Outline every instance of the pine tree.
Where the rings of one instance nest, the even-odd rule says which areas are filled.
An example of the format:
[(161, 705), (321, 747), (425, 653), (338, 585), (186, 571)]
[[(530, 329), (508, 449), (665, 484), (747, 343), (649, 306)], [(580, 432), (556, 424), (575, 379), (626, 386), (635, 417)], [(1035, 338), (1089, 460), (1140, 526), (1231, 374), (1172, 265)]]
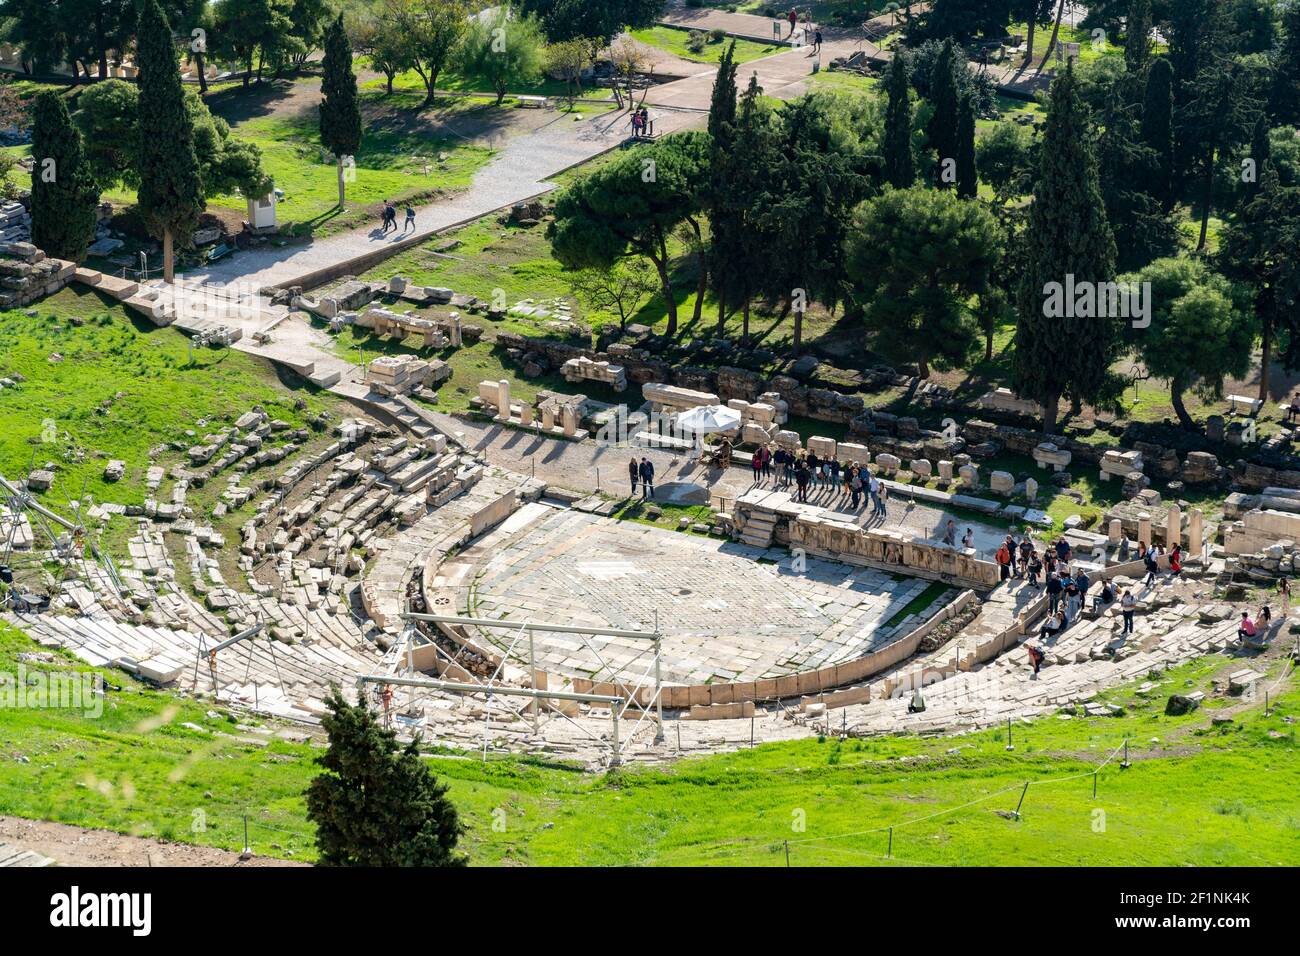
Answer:
[(1059, 399), (1065, 394), (1077, 400), (1095, 401), (1104, 395), (1109, 382), (1108, 370), (1116, 352), (1117, 328), (1110, 318), (1078, 317), (1067, 320), (1048, 315), (1049, 284), (1113, 282), (1116, 247), (1105, 214), (1091, 141), (1089, 112), (1080, 98), (1077, 79), (1071, 62), (1050, 87), (1048, 112), (1039, 159), (1040, 164), (1026, 234), (1025, 272), (1019, 289), (1014, 371), (1019, 392), (1043, 405), (1043, 429), (1050, 433), (1056, 427)]
[(419, 754), (416, 740), (399, 750), (394, 732), (379, 725), (365, 704), (350, 705), (334, 687), (325, 702), (329, 712), (321, 721), (329, 739), (326, 752), (316, 760), (324, 771), (313, 779), (306, 792), (307, 817), (316, 827), (321, 866), (409, 866), (432, 867), (463, 866), (467, 860), (455, 852), (459, 835), (464, 832), (455, 807), (446, 796), (447, 786), (438, 782)]
[(733, 39), (721, 55), (712, 93), (708, 121), (708, 132), (716, 140), (726, 135), (726, 127), (735, 121), (737, 110), (736, 64), (734, 56), (736, 43)]
[(915, 162), (912, 145), (912, 109), (910, 101), (910, 84), (909, 71), (906, 57), (900, 54), (895, 56), (891, 62), (887, 85), (888, 100), (884, 124), (882, 149), (886, 180), (896, 188), (907, 188), (913, 185), (915, 180)]
[(322, 101), (320, 107), (320, 131), (322, 144), (336, 156), (338, 177), (339, 209), (343, 211), (345, 204), (345, 166), (352, 160), (360, 146), (362, 135), (361, 119), (358, 105), (356, 79), (352, 66), (352, 53), (341, 12), (325, 34), (322, 86)]
[(978, 193), (975, 143), (976, 121), (973, 97), (969, 94), (961, 98), (957, 131), (956, 173), (957, 177), (957, 196), (963, 199), (975, 199)]
[(1140, 134), (1143, 143), (1155, 153), (1155, 163), (1151, 171), (1151, 180), (1145, 186), (1145, 191), (1158, 198), (1166, 212), (1172, 209), (1177, 194), (1174, 186), (1175, 154), (1173, 80), (1174, 72), (1168, 59), (1162, 57), (1155, 60), (1148, 72), (1144, 95)]
[(185, 106), (178, 57), (168, 22), (156, 0), (146, 0), (140, 12), (137, 42), (137, 62), (139, 70), (139, 187), (136, 207), (151, 235), (162, 239), (165, 282), (172, 282), (174, 275), (174, 241), (179, 236), (187, 241), (204, 207), (202, 184), (195, 150), (192, 120)]
[(33, 106), (32, 146), (33, 168), (31, 194), (32, 242), (50, 256), (81, 263), (95, 234), (98, 188), (85, 159), (82, 135), (72, 122), (63, 98), (53, 91), (47, 90), (37, 96)]
[(1284, 39), (1274, 64), (1273, 78), (1269, 94), (1268, 110), (1274, 125), (1300, 126), (1300, 2), (1292, 2), (1287, 8), (1283, 16)]
[(930, 98), (933, 112), (926, 129), (929, 146), (936, 151), (938, 167), (938, 185), (945, 188), (953, 183), (946, 175), (950, 163), (955, 163), (957, 148), (957, 131), (959, 106), (955, 69), (954, 43), (950, 39), (945, 41), (932, 69), (930, 88)]
[(1126, 23), (1125, 62), (1126, 70), (1135, 77), (1140, 76), (1149, 63), (1151, 55), (1150, 33), (1152, 24), (1151, 0), (1131, 0)]

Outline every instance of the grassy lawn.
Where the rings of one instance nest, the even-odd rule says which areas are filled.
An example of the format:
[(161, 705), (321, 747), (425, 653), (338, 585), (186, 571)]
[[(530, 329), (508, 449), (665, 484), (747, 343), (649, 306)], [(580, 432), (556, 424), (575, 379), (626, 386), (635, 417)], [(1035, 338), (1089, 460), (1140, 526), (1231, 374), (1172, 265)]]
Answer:
[[(257, 405), (298, 428), (319, 411), (336, 408), (337, 400), (235, 349), (196, 349), (190, 362), (188, 338), (177, 330), (156, 327), (129, 314), (121, 305), (81, 286), (73, 285), (28, 310), (0, 312), (0, 377), (21, 374), (27, 381), (0, 394), (0, 473), (11, 479), (24, 478), (31, 466), (54, 462), (56, 481), (40, 498), (61, 513), (84, 491), (96, 500), (130, 504), (143, 502), (145, 473), (152, 463), (168, 466), (182, 458), (184, 450)], [(103, 469), (110, 458), (127, 463), (126, 476), (117, 484), (103, 481)], [(134, 524), (129, 519), (117, 518), (118, 525)]]
[[(639, 42), (663, 50), (683, 59), (704, 63), (717, 63), (728, 45), (732, 42), (731, 38), (726, 38), (719, 42), (707, 42), (702, 51), (697, 53), (689, 49), (687, 44), (691, 31), (679, 28), (656, 25), (651, 27), (630, 31), (629, 35)], [(785, 47), (774, 44), (736, 39), (735, 62), (741, 64), (784, 51)]]
[[(1300, 818), (1294, 798), (1300, 771), (1293, 720), (1300, 703), (1292, 676), (1266, 718), (1261, 704), (1246, 705), (1223, 727), (1209, 727), (1209, 715), (1227, 709), (1228, 701), (1211, 697), (1203, 710), (1180, 718), (1162, 715), (1167, 694), (1201, 688), (1232, 662), (1217, 655), (1159, 676), (1160, 689), (1144, 698), (1133, 683), (1101, 696), (1125, 708), (1122, 716), (1096, 719), (1046, 717), (1014, 725), (1014, 751), (1007, 751), (1004, 729), (940, 738), (809, 739), (607, 774), (591, 774), (551, 761), (442, 753), (429, 758), (468, 827), (462, 845), (477, 865), (785, 865), (783, 841), (790, 840), (792, 865), (882, 865), (890, 862), (965, 865), (1288, 865), (1300, 855)], [(240, 850), (245, 816), (258, 854), (312, 860), (315, 850), (301, 795), (314, 773), (315, 746), (274, 739), (274, 725), (258, 732), (229, 713), (143, 686), (115, 671), (102, 717), (71, 710), (0, 707), (0, 812)], [(11, 628), (0, 626), (0, 670), (12, 673), (32, 644)], [(1093, 799), (1091, 772), (1129, 739), (1131, 769), (1107, 762)], [(23, 662), (28, 670), (88, 670), (65, 659), (60, 663)], [(1019, 821), (998, 815), (1014, 808), (1026, 781), (1031, 783)], [(885, 860), (887, 830), (894, 825), (893, 860)]]

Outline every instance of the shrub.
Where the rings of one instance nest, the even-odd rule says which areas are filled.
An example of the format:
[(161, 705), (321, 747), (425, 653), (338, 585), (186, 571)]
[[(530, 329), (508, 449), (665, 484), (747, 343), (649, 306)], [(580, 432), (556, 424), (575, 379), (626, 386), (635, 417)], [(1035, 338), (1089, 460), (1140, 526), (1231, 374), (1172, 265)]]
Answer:
[(722, 29), (712, 29), (708, 35), (708, 42), (711, 44), (717, 44), (723, 42), (727, 36)]
[(693, 53), (698, 53), (702, 52), (706, 44), (706, 36), (702, 31), (696, 30), (691, 30), (686, 42), (686, 48)]

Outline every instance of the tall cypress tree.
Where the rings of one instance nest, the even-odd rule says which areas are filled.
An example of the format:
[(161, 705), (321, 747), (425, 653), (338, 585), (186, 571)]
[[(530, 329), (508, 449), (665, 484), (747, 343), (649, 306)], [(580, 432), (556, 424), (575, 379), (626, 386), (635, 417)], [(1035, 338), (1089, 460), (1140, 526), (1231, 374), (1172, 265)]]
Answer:
[(913, 185), (915, 180), (915, 163), (912, 145), (912, 109), (910, 99), (910, 79), (906, 57), (900, 54), (893, 57), (887, 82), (888, 99), (884, 125), (882, 145), (885, 179), (896, 188), (907, 188)]
[(345, 166), (359, 149), (362, 136), (361, 118), (358, 104), (356, 79), (352, 66), (352, 53), (341, 13), (327, 31), (324, 46), (322, 89), (322, 101), (320, 107), (320, 131), (322, 144), (336, 156), (338, 174), (339, 210), (343, 211), (345, 204)]
[[(715, 273), (721, 269), (744, 267), (743, 262), (735, 262), (740, 246), (735, 231), (742, 228), (735, 204), (728, 201), (731, 197), (729, 180), (735, 168), (734, 145), (734, 130), (737, 106), (735, 43), (734, 39), (722, 54), (712, 93), (708, 122), (711, 143), (710, 176), (707, 204), (712, 230), (712, 266)], [(727, 285), (714, 283), (717, 294), (717, 335), (723, 336), (727, 314)], [(704, 287), (708, 280), (705, 270), (704, 255), (700, 250), (701, 286), (697, 302), (697, 311), (702, 308)]]
[(1140, 133), (1142, 142), (1155, 153), (1155, 162), (1151, 169), (1151, 181), (1146, 184), (1145, 191), (1159, 199), (1165, 212), (1173, 208), (1177, 192), (1174, 185), (1175, 155), (1173, 69), (1168, 59), (1162, 57), (1155, 59), (1148, 72), (1144, 96)]
[(1081, 100), (1072, 62), (1051, 86), (1049, 108), (1040, 151), (1039, 167), (1026, 235), (1025, 273), (1019, 290), (1014, 371), (1019, 392), (1043, 405), (1043, 429), (1050, 433), (1056, 426), (1059, 401), (1063, 394), (1080, 401), (1095, 401), (1105, 393), (1118, 339), (1118, 326), (1112, 319), (1097, 317), (1062, 318), (1049, 314), (1050, 284), (1095, 283), (1114, 281), (1115, 246), (1099, 188), (1097, 167), (1091, 144), (1089, 111)]
[(1283, 23), (1285, 34), (1274, 67), (1273, 79), (1269, 93), (1268, 111), (1274, 125), (1300, 126), (1300, 2), (1292, 2), (1284, 14)]
[(936, 151), (938, 167), (938, 185), (945, 188), (952, 184), (951, 180), (945, 181), (944, 173), (948, 163), (955, 163), (957, 150), (957, 131), (959, 106), (955, 70), (955, 57), (952, 39), (944, 40), (942, 48), (932, 67), (930, 97), (933, 113), (927, 125), (927, 139), (930, 147)]
[(1170, 254), (1174, 245), (1174, 231), (1157, 197), (1146, 192), (1144, 188), (1154, 180), (1153, 170), (1158, 164), (1156, 153), (1140, 141), (1130, 107), (1117, 87), (1111, 87), (1102, 121), (1103, 131), (1098, 142), (1099, 181), (1107, 216), (1116, 243), (1117, 267), (1121, 272), (1136, 271), (1160, 256)]
[(1125, 60), (1126, 70), (1135, 77), (1140, 76), (1150, 61), (1151, 50), (1150, 35), (1152, 24), (1151, 0), (1131, 0), (1128, 12), (1126, 25)]
[(959, 112), (957, 135), (956, 169), (957, 177), (957, 193), (960, 198), (973, 199), (977, 196), (978, 190), (975, 143), (976, 123), (973, 95), (968, 94), (962, 97)]
[(145, 0), (139, 15), (137, 54), (139, 73), (138, 115), (140, 184), (136, 205), (150, 233), (163, 241), (164, 279), (170, 283), (174, 277), (174, 242), (178, 236), (187, 241), (205, 205), (191, 118), (184, 105), (178, 55), (167, 20), (157, 0)]
[(37, 95), (33, 108), (32, 147), (33, 167), (31, 197), (32, 241), (49, 256), (81, 262), (95, 233), (98, 187), (85, 161), (82, 136), (71, 120), (63, 98), (53, 91), (47, 90)]

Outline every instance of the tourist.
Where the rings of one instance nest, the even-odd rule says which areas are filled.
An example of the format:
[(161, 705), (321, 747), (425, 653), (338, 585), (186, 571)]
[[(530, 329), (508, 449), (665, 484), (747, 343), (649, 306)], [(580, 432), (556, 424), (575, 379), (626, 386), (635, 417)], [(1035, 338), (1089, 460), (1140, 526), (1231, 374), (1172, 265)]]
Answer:
[(1177, 543), (1169, 554), (1169, 568), (1171, 577), (1178, 577), (1182, 571), (1181, 560), (1181, 546)]
[(1009, 579), (1011, 558), (1010, 551), (1007, 542), (1004, 541), (995, 554), (995, 560), (999, 567), (1000, 580), (1005, 581)]
[(1034, 549), (1032, 541), (1028, 535), (1020, 541), (1018, 548), (1019, 549), (1020, 569), (1022, 578), (1027, 572), (1030, 555), (1034, 553)]
[(761, 457), (761, 474), (764, 480), (769, 479), (772, 475), (772, 454), (771, 450), (766, 444), (760, 447)]
[(639, 481), (640, 473), (640, 464), (634, 455), (629, 462), (629, 475), (631, 486), (631, 496), (635, 498)]
[(835, 489), (838, 484), (838, 473), (837, 475), (838, 464), (835, 459), (828, 459), (823, 461), (822, 469), (824, 486), (830, 490), (833, 494)]
[(1136, 600), (1130, 589), (1126, 589), (1121, 599), (1121, 612), (1124, 624), (1122, 633), (1127, 634), (1133, 633), (1133, 622), (1136, 605)]
[(390, 200), (385, 200), (383, 212), (383, 232), (386, 233), (391, 228), (396, 231), (396, 211), (395, 207)]
[(751, 465), (754, 483), (761, 484), (762, 460), (761, 449), (756, 449), (751, 458)]
[(1065, 618), (1067, 623), (1073, 623), (1077, 618), (1082, 606), (1081, 592), (1077, 578), (1065, 578), (1064, 584), (1065, 606)]
[(1289, 581), (1287, 577), (1284, 576), (1279, 579), (1278, 586), (1279, 593), (1282, 599), (1283, 606), (1284, 610), (1289, 609), (1291, 605), (1291, 595)]
[(1293, 423), (1298, 415), (1300, 415), (1300, 389), (1297, 392), (1293, 393), (1286, 412), (1288, 423)]
[(1017, 572), (1017, 545), (1013, 534), (1008, 533), (1004, 541), (1004, 546), (1008, 549), (1010, 574), (1014, 576)]
[(1258, 620), (1258, 628), (1266, 633), (1271, 626), (1271, 608), (1267, 605), (1262, 606)]
[(1063, 536), (1057, 539), (1054, 546), (1055, 551), (1058, 560), (1067, 563), (1070, 561), (1071, 553), (1071, 547)]
[(820, 470), (820, 461), (814, 451), (809, 451), (806, 457), (805, 461), (809, 474), (809, 480), (813, 488), (816, 488), (819, 482)]
[(867, 481), (868, 492), (872, 505), (872, 513), (873, 517), (878, 517), (881, 512), (880, 492), (881, 486), (879, 480), (873, 475), (869, 474)]
[(887, 516), (888, 487), (884, 481), (877, 481), (878, 488), (877, 497), (878, 513), (883, 521)]
[(1065, 628), (1067, 622), (1061, 610), (1058, 610), (1050, 613), (1040, 629), (1039, 638), (1050, 637), (1058, 633)]
[(1091, 585), (1091, 581), (1085, 570), (1081, 568), (1074, 580), (1079, 590), (1081, 604), (1086, 601), (1087, 593)]
[(788, 13), (787, 18), (790, 26), (790, 30), (787, 39), (792, 38), (798, 22), (798, 15), (797, 8), (792, 7)]
[(962, 539), (962, 545), (964, 549), (972, 549), (974, 546), (973, 529), (968, 527), (965, 534)]
[(1045, 588), (1048, 598), (1050, 611), (1055, 612), (1059, 606), (1061, 595), (1064, 590), (1059, 573), (1052, 569), (1047, 575)]
[(849, 480), (850, 494), (850, 509), (856, 512), (860, 506), (863, 489), (863, 484), (860, 469), (854, 467), (850, 469), (852, 473)]
[(1257, 627), (1254, 621), (1249, 618), (1247, 611), (1242, 611), (1241, 615), (1241, 619), (1237, 633), (1240, 640), (1244, 640), (1255, 637), (1257, 633)]
[(1158, 572), (1158, 564), (1156, 556), (1157, 553), (1154, 545), (1145, 551), (1143, 559), (1146, 571), (1146, 576), (1144, 580), (1144, 585), (1151, 586), (1155, 583)]
[(1039, 587), (1039, 577), (1042, 573), (1043, 569), (1043, 565), (1040, 556), (1036, 550), (1031, 549), (1027, 566), (1028, 584), (1036, 589)]
[(416, 213), (413, 205), (408, 203), (405, 210), (405, 218), (402, 233), (406, 232), (408, 227), (414, 232), (416, 225)]
[(642, 457), (640, 467), (640, 475), (643, 488), (643, 499), (653, 498), (654, 494), (653, 484), (654, 474), (654, 467), (647, 457)]
[(810, 472), (806, 463), (802, 459), (796, 464), (795, 471), (795, 479), (797, 487), (797, 501), (802, 502), (807, 502), (807, 490), (810, 479)]
[(820, 54), (823, 38), (822, 32), (819, 29), (814, 32), (813, 45), (813, 52), (816, 54)]
[[(1033, 668), (1033, 676), (1036, 677), (1039, 673), (1042, 662), (1045, 658), (1045, 654), (1043, 650), (1033, 645), (1027, 645), (1027, 651), (1030, 662)], [(1049, 617), (1048, 621), (1043, 625), (1043, 631), (1047, 632), (1049, 623), (1054, 619)], [(1040, 637), (1049, 636), (1045, 633), (1040, 633)], [(1054, 628), (1050, 633), (1056, 633)]]
[(1093, 598), (1093, 610), (1094, 614), (1101, 613), (1114, 602), (1116, 595), (1116, 590), (1113, 584), (1109, 581), (1104, 581), (1103, 586), (1098, 595)]
[(952, 519), (948, 519), (942, 539), (944, 544), (949, 547), (955, 547), (956, 539), (956, 527), (955, 523)]

